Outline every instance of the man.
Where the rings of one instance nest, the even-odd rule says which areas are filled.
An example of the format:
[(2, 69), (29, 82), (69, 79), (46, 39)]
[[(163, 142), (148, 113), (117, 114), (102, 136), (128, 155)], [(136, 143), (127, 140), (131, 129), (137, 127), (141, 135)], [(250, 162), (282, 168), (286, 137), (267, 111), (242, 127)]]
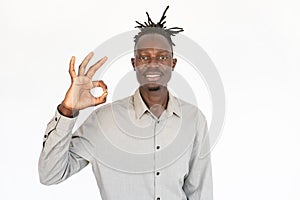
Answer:
[[(77, 116), (82, 109), (104, 103), (108, 94), (107, 88), (103, 81), (92, 81), (93, 74), (106, 62), (107, 58), (103, 58), (86, 71), (86, 67), (94, 53), (89, 53), (79, 67), (77, 76), (74, 69), (75, 57), (71, 58), (69, 69), (72, 83), (64, 99), (57, 109), (55, 115), (48, 125), (44, 138), (43, 149), (40, 156), (39, 165), (40, 182), (46, 185), (56, 184), (66, 179), (91, 163), (96, 180), (103, 200), (137, 199), (142, 200), (212, 200), (212, 183), (210, 159), (210, 155), (203, 157), (199, 155), (210, 146), (205, 140), (207, 129), (205, 117), (196, 107), (173, 96), (169, 91), (167, 86), (177, 61), (173, 56), (172, 36), (184, 30), (178, 27), (166, 29), (164, 20), (167, 7), (159, 23), (153, 23), (148, 14), (148, 23), (142, 24), (138, 22), (140, 31), (135, 37), (134, 57), (130, 60), (135, 71), (140, 86), (132, 96), (102, 106), (94, 111), (77, 131), (72, 132)], [(89, 91), (95, 87), (103, 88), (103, 94), (95, 98)]]

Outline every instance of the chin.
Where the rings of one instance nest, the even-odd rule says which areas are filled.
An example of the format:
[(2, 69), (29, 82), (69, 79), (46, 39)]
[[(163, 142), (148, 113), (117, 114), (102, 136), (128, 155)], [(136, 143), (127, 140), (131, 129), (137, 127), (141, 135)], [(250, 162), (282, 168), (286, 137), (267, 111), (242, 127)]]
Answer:
[(159, 84), (158, 86), (154, 86), (146, 88), (149, 90), (147, 91), (158, 91), (162, 88), (161, 87)]
[(147, 90), (150, 91), (160, 91), (158, 90), (162, 89), (163, 86), (159, 84), (153, 84), (149, 83), (151, 84), (144, 84), (142, 87)]

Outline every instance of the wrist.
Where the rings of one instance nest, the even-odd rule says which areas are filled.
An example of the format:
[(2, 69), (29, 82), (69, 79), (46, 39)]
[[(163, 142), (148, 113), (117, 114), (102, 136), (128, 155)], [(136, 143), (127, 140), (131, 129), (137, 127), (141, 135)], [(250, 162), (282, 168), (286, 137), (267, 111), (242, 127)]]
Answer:
[(70, 109), (63, 105), (63, 103), (59, 104), (57, 108), (60, 114), (66, 117), (72, 118), (78, 116), (79, 112), (78, 110)]

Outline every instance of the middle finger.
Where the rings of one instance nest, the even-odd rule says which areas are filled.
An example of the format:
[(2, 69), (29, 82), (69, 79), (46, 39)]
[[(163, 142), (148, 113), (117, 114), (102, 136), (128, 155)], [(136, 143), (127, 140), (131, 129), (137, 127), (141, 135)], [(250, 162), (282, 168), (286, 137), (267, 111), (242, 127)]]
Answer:
[(90, 61), (94, 54), (93, 52), (90, 52), (85, 58), (81, 64), (80, 63), (78, 75), (81, 76), (83, 76), (85, 71), (85, 69), (89, 61)]

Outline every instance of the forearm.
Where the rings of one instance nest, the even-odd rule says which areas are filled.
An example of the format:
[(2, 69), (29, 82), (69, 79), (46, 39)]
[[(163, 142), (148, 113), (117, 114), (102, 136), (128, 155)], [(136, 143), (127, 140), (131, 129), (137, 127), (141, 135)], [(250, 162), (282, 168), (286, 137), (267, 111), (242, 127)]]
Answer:
[(213, 190), (212, 171), (210, 157), (211, 156), (207, 156), (207, 157), (197, 161), (194, 165), (189, 174), (189, 175), (185, 181), (183, 188), (185, 192), (185, 193), (189, 200), (213, 200)]
[(203, 115), (199, 115), (199, 123), (196, 136), (194, 141), (193, 148), (189, 165), (190, 168), (188, 177), (185, 180), (183, 188), (185, 192), (188, 199), (191, 200), (213, 200), (213, 187), (212, 172), (211, 159), (210, 150), (211, 150), (209, 138), (207, 130), (207, 124), (206, 120)]
[(72, 129), (75, 123), (76, 118), (71, 119), (63, 116), (57, 111), (55, 115), (48, 125), (44, 137), (43, 148), (39, 160), (39, 174), (41, 183), (47, 185), (55, 184), (60, 182), (66, 179), (75, 173), (89, 163), (82, 158), (75, 154), (70, 151), (70, 145), (72, 138)]

